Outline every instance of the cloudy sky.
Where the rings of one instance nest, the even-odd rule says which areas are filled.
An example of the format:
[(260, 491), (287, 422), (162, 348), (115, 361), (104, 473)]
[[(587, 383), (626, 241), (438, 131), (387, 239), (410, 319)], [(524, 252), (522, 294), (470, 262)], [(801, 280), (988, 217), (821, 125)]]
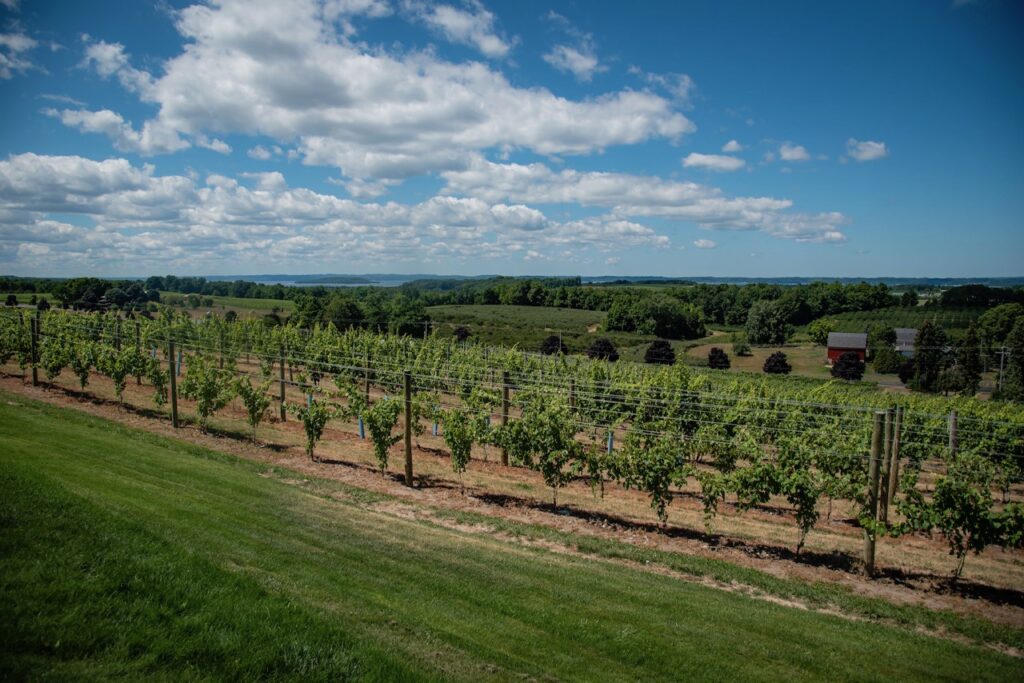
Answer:
[(414, 272), (453, 273), (775, 276), (925, 276), (1024, 275), (1024, 4), (1014, 0), (926, 0), (898, 2), (656, 2), (417, 0), (224, 0), (195, 4), (162, 0), (111, 2), (0, 0), (0, 274), (97, 275)]

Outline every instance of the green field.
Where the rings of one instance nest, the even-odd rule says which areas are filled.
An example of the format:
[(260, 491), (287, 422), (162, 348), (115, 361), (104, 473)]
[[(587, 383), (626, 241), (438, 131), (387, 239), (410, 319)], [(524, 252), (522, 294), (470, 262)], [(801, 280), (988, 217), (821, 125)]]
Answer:
[(826, 317), (839, 321), (838, 332), (864, 332), (871, 324), (881, 324), (893, 327), (919, 328), (928, 320), (933, 321), (948, 332), (955, 332), (964, 330), (984, 312), (985, 308), (968, 308), (956, 309), (919, 307), (893, 307), (867, 311), (843, 313)]
[(573, 556), (403, 518), (373, 508), (379, 496), (151, 435), (82, 414), (0, 393), (0, 638), (0, 679), (125, 679), (480, 680), (1020, 680), (1024, 664), (1003, 654), (895, 628), (787, 607), (597, 558)]

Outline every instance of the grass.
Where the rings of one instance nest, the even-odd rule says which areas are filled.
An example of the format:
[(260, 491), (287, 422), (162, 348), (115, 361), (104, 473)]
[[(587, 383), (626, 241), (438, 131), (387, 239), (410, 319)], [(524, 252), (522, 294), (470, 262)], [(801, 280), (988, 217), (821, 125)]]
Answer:
[(853, 621), (764, 602), (603, 560), (523, 547), (479, 534), (462, 533), (373, 511), (376, 495), (324, 496), (314, 483), (278, 478), (272, 468), (142, 432), (93, 417), (4, 394), (0, 396), (0, 648), (0, 679), (81, 678), (378, 680), (550, 678), (572, 680), (881, 680), (1013, 680), (1024, 674), (1023, 664), (1002, 654), (878, 624)]

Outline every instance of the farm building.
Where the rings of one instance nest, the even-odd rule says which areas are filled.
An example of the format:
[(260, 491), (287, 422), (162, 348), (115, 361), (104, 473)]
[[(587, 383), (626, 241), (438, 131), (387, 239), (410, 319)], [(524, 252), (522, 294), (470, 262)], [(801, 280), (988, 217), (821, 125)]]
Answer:
[(856, 352), (860, 360), (864, 361), (866, 356), (867, 340), (867, 333), (850, 333), (832, 332), (828, 334), (827, 343), (827, 360), (830, 365), (834, 363), (843, 353), (851, 351)]
[(909, 358), (914, 355), (914, 349), (917, 333), (917, 328), (895, 328), (896, 340), (895, 350), (905, 357)]

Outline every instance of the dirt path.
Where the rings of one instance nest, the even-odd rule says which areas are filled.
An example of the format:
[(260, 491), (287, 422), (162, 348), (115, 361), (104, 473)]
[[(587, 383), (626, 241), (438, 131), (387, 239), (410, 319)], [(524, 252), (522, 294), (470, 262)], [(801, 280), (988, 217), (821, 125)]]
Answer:
[[(1024, 628), (1024, 553), (990, 549), (968, 560), (968, 577), (953, 588), (942, 573), (951, 562), (942, 540), (916, 536), (879, 542), (880, 577), (870, 581), (858, 572), (857, 554), (862, 534), (846, 511), (837, 506), (831, 521), (824, 520), (812, 533), (806, 550), (797, 556), (791, 547), (796, 533), (788, 510), (780, 500), (742, 515), (730, 513), (730, 504), (723, 505), (713, 534), (702, 529), (702, 508), (693, 491), (682, 491), (672, 507), (669, 525), (663, 529), (654, 522), (646, 495), (607, 484), (602, 499), (583, 481), (573, 482), (560, 495), (560, 507), (554, 508), (538, 474), (528, 470), (501, 466), (494, 448), (487, 454), (489, 461), (474, 458), (464, 478), (466, 491), (462, 493), (441, 440), (425, 435), (414, 453), (418, 485), (412, 489), (401, 485), (402, 446), (394, 448), (386, 477), (378, 473), (368, 441), (361, 441), (350, 427), (331, 424), (317, 450), (322, 462), (310, 463), (302, 448), (302, 425), (293, 419), (260, 427), (261, 446), (249, 443), (241, 409), (230, 406), (212, 422), (218, 432), (205, 434), (190, 425), (174, 431), (164, 414), (136, 406), (150, 405), (151, 388), (128, 383), (125, 407), (119, 407), (106, 379), (95, 375), (85, 396), (74, 391), (65, 377), (49, 388), (31, 388), (16, 376), (2, 376), (0, 388), (249, 459), (281, 465), (309, 476), (336, 480), (365, 490), (387, 493), (433, 517), (431, 510), (458, 510), (686, 555), (720, 559), (782, 578), (839, 584), (861, 595), (883, 598), (897, 604), (909, 604), (976, 615), (1001, 623)], [(181, 401), (181, 414), (192, 414), (189, 402)], [(477, 533), (494, 533), (484, 525)]]

